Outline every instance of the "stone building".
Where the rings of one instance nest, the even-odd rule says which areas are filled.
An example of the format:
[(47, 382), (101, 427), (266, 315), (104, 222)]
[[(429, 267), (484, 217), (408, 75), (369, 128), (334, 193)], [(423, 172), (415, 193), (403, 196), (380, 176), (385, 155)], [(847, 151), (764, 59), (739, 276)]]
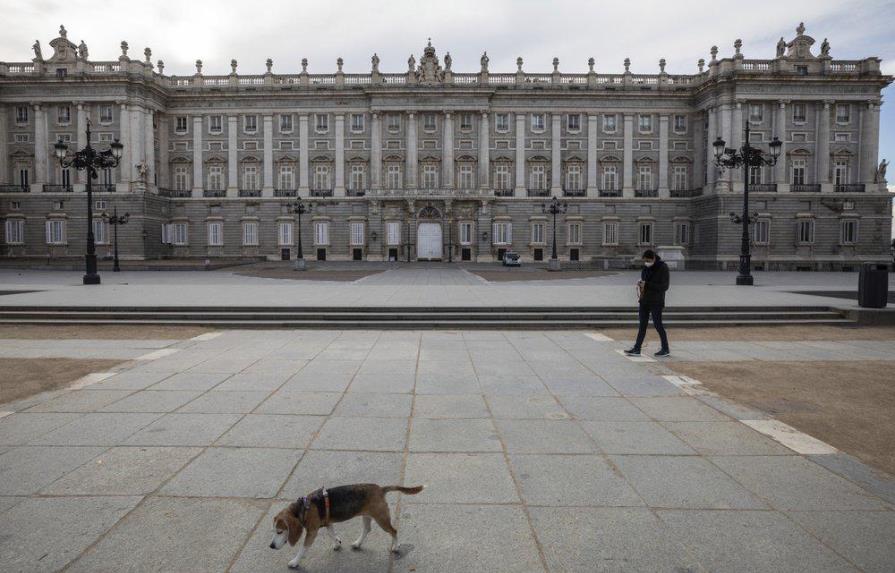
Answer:
[[(592, 57), (586, 73), (565, 73), (555, 57), (550, 73), (529, 73), (518, 57), (516, 72), (494, 74), (484, 53), (477, 73), (454, 73), (449, 53), (440, 59), (430, 41), (418, 61), (410, 55), (405, 73), (382, 73), (374, 53), (369, 74), (344, 74), (340, 57), (335, 73), (312, 74), (303, 58), (299, 74), (277, 74), (270, 59), (263, 75), (241, 75), (234, 59), (228, 75), (206, 75), (200, 60), (191, 76), (165, 75), (162, 60), (132, 58), (124, 41), (117, 61), (92, 61), (85, 43), (73, 44), (62, 27), (47, 58), (36, 41), (30, 63), (0, 63), (0, 211), (3, 257), (78, 257), (83, 254), (87, 224), (84, 174), (61, 168), (52, 151), (57, 139), (83, 148), (88, 121), (92, 127), (92, 145), (103, 149), (116, 138), (124, 144), (123, 161), (94, 181), (94, 227), (101, 256), (109, 252), (109, 229), (101, 215), (115, 208), (132, 216), (121, 230), (121, 255), (132, 259), (178, 257), (296, 257), (298, 222), (292, 208), (298, 196), (312, 208), (300, 221), (305, 257), (321, 259), (494, 261), (510, 249), (529, 261), (549, 258), (554, 223), (542, 206), (554, 195), (568, 206), (556, 220), (559, 258), (612, 266), (629, 264), (646, 246), (672, 253), (690, 268), (735, 268), (742, 230), (728, 216), (741, 210), (745, 177), (749, 177), (755, 266), (767, 269), (836, 269), (888, 258), (892, 209), (878, 157), (880, 92), (893, 78), (880, 73), (880, 59), (834, 60), (825, 39), (818, 52), (801, 24), (791, 41), (780, 40), (774, 60), (747, 60), (737, 39), (733, 56), (719, 59), (717, 46), (693, 75), (668, 74), (661, 59), (658, 74), (633, 74), (626, 58), (622, 74), (599, 73)], [(775, 135), (785, 144), (778, 165), (750, 171), (716, 169), (711, 145), (719, 135), (733, 148), (741, 145), (746, 121), (754, 145), (764, 150)]]

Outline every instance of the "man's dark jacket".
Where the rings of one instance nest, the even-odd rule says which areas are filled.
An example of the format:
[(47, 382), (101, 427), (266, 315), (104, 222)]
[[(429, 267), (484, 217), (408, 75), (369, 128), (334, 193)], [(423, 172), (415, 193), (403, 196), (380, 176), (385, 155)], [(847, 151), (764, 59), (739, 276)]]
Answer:
[(645, 267), (642, 269), (641, 278), (644, 282), (643, 294), (640, 303), (644, 305), (664, 307), (665, 301), (665, 292), (668, 290), (670, 282), (669, 271), (667, 264), (657, 255), (654, 264), (650, 267)]

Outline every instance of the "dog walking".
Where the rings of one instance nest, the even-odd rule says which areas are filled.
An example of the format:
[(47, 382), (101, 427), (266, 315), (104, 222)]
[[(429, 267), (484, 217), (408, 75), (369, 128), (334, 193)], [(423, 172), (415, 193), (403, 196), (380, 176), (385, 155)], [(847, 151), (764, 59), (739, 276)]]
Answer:
[(665, 301), (665, 293), (668, 289), (670, 284), (670, 276), (667, 264), (652, 250), (646, 250), (642, 256), (644, 268), (641, 273), (641, 278), (637, 284), (637, 290), (639, 302), (639, 329), (635, 344), (631, 349), (624, 351), (627, 356), (640, 356), (650, 316), (659, 335), (661, 343), (661, 349), (653, 355), (659, 357), (665, 357), (670, 355), (670, 351), (666, 332), (662, 321), (662, 317)]

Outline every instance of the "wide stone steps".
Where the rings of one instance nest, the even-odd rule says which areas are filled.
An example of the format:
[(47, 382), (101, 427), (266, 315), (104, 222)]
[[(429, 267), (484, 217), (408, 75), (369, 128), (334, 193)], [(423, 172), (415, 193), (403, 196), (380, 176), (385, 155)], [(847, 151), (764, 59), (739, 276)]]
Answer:
[[(362, 307), (234, 307), (0, 307), (0, 324), (126, 324), (211, 326), (245, 328), (341, 328), (392, 329), (469, 328), (577, 328), (629, 326), (637, 323), (636, 308), (590, 307)], [(669, 307), (664, 315), (667, 324), (676, 326), (802, 324), (855, 324), (839, 311), (824, 307), (743, 307), (729, 308), (707, 307)]]

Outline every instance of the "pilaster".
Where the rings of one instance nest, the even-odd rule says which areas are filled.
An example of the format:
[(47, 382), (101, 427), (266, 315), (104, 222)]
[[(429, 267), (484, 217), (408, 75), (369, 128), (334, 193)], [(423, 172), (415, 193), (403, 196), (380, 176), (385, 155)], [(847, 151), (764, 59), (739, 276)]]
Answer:
[(298, 195), (302, 197), (309, 197), (309, 115), (305, 113), (299, 115), (299, 182)]
[(228, 148), (228, 165), (227, 188), (226, 192), (228, 197), (237, 197), (239, 185), (238, 180), (238, 119), (236, 115), (227, 116)]
[(665, 198), (669, 197), (668, 171), (669, 169), (669, 115), (660, 115), (659, 120), (659, 133), (660, 137), (659, 146), (659, 159), (658, 192), (658, 196)]
[(775, 181), (777, 185), (777, 192), (782, 193), (790, 191), (787, 176), (787, 144), (788, 140), (786, 126), (786, 107), (789, 102), (786, 100), (779, 100), (774, 125), (774, 132), (782, 143), (780, 151), (779, 159), (775, 167)]
[(634, 198), (633, 177), (633, 114), (625, 112), (623, 120), (624, 124), (623, 155), (623, 182), (622, 195), (626, 198)]
[(14, 175), (11, 179), (8, 157), (8, 142), (9, 136), (8, 115), (8, 109), (6, 105), (0, 103), (0, 184), (10, 184), (14, 179)]
[(48, 153), (48, 136), (46, 116), (46, 112), (41, 104), (33, 104), (34, 113), (35, 135), (35, 172), (34, 183), (42, 185), (47, 183), (49, 174)]
[(203, 169), (203, 132), (204, 124), (202, 115), (198, 115), (192, 117), (193, 123), (193, 168), (192, 197), (203, 197), (204, 184)]
[(830, 181), (830, 109), (834, 102), (827, 100), (823, 101), (818, 114), (817, 137), (815, 182), (821, 184), (821, 192), (827, 192), (833, 191)]
[(516, 124), (515, 143), (516, 148), (515, 161), (515, 184), (514, 195), (517, 197), (525, 197), (526, 193), (525, 180), (525, 131), (526, 127), (525, 122), (526, 118), (524, 113), (515, 113)]
[(485, 190), (489, 189), (490, 159), (490, 125), (488, 113), (483, 111), (481, 115), (479, 143), (479, 188)]
[(118, 102), (120, 106), (120, 115), (119, 120), (120, 128), (119, 141), (123, 145), (121, 158), (119, 162), (120, 178), (119, 183), (124, 185), (124, 190), (129, 190), (132, 177), (133, 150), (130, 147), (130, 133), (131, 129), (130, 114), (128, 110), (128, 105), (124, 102)]
[(878, 186), (875, 181), (877, 172), (878, 164), (879, 122), (879, 104), (875, 101), (868, 101), (862, 115), (861, 140), (861, 182), (865, 183), (868, 190), (876, 190)]
[[(87, 118), (87, 109), (84, 102), (75, 102), (77, 118), (77, 149), (80, 150), (85, 148), (87, 144), (86, 136)], [(79, 184), (85, 184), (87, 175), (86, 170), (81, 171), (77, 171), (77, 180)]]
[(144, 146), (144, 152), (146, 172), (146, 180), (147, 188), (157, 193), (156, 178), (155, 143), (155, 136), (153, 116), (154, 116), (154, 110), (147, 108), (144, 114), (144, 133), (145, 137)]
[[(738, 100), (734, 103), (731, 130), (731, 136), (730, 140), (733, 148), (740, 149), (745, 142), (743, 140), (744, 131), (743, 114), (743, 100)], [(730, 176), (732, 183), (733, 191), (743, 191), (743, 179), (746, 169), (734, 169), (730, 171)]]
[(561, 113), (551, 113), (551, 124), (552, 128), (551, 147), (551, 194), (558, 196), (562, 194), (561, 177), (562, 173), (561, 150), (561, 121), (562, 117)]
[(273, 176), (273, 117), (270, 113), (263, 116), (263, 143), (264, 147), (263, 154), (263, 179), (262, 196), (267, 197), (272, 197), (274, 189)]
[(414, 189), (418, 187), (417, 168), (418, 147), (417, 136), (417, 120), (415, 112), (408, 112), (407, 117), (407, 139), (405, 160), (406, 164), (405, 172), (405, 188), (410, 189)]
[(444, 111), (443, 132), (442, 169), (442, 186), (446, 189), (454, 189), (454, 135), (453, 131), (454, 125), (454, 118), (452, 112)]
[(370, 168), (371, 174), (371, 189), (381, 189), (382, 150), (381, 135), (382, 137), (381, 116), (379, 113), (372, 113), (371, 150)]
[(598, 116), (594, 115), (588, 115), (588, 131), (587, 154), (587, 197), (598, 197), (597, 172), (597, 126)]
[(161, 113), (157, 113), (159, 147), (158, 162), (158, 186), (166, 188), (170, 186), (169, 159), (169, 124), (168, 115)]
[(714, 142), (718, 136), (717, 119), (717, 113), (715, 108), (710, 107), (706, 109), (708, 124), (705, 140), (706, 156), (706, 191), (713, 193), (715, 192), (715, 185), (717, 178), (718, 169), (714, 161)]

